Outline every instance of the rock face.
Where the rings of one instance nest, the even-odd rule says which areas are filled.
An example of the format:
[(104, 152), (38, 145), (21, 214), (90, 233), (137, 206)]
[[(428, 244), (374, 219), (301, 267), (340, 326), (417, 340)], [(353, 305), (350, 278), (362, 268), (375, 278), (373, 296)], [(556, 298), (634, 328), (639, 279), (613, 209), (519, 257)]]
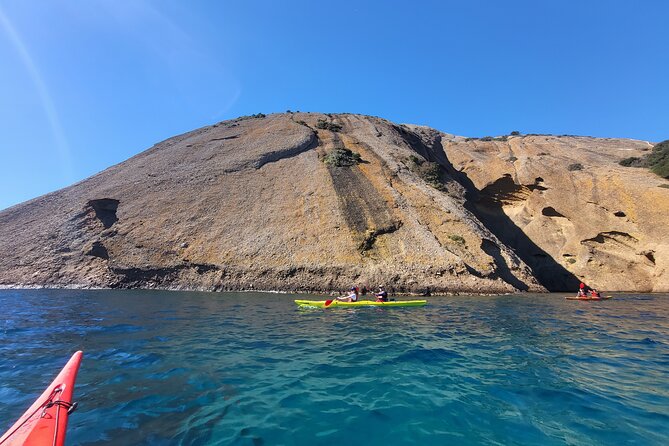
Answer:
[[(459, 292), (492, 293), (575, 289), (581, 278), (594, 287), (609, 290), (669, 291), (669, 249), (668, 242), (669, 189), (659, 186), (667, 182), (644, 169), (625, 168), (616, 164), (622, 158), (641, 155), (652, 147), (642, 141), (548, 136), (512, 136), (487, 140), (458, 137), (419, 126), (398, 125), (370, 116), (296, 113), (234, 119), (171, 138), (128, 160), (72, 186), (0, 212), (0, 286), (129, 287), (213, 290), (249, 289), (323, 291), (346, 288), (353, 284), (374, 286), (382, 284), (396, 292)], [(336, 151), (359, 154), (360, 162), (338, 164), (330, 160)]]

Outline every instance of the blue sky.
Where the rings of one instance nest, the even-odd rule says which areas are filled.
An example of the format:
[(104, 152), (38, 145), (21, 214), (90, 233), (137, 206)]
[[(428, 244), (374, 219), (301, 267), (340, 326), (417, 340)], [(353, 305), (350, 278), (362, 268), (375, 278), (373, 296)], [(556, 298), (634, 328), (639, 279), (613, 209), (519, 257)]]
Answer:
[(48, 1), (0, 0), (0, 209), (74, 183), (131, 156), (170, 136), (240, 115), (290, 110), (359, 113), (380, 116), (396, 122), (423, 124), (465, 136), (500, 135), (508, 132), (574, 134), (660, 141), (669, 138), (669, 34), (666, 30), (669, 1), (568, 0), (354, 1), (177, 1), (109, 0)]

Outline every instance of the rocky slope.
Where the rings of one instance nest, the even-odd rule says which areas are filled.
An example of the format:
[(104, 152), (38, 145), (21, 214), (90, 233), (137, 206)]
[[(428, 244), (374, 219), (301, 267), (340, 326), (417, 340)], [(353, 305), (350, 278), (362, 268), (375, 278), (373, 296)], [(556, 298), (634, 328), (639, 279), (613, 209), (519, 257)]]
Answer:
[[(256, 289), (323, 291), (346, 288), (352, 284), (385, 285), (395, 292), (500, 292), (573, 289), (580, 279), (605, 290), (669, 291), (667, 224), (669, 189), (659, 186), (667, 182), (644, 170), (617, 166), (619, 159), (646, 153), (652, 146), (642, 141), (548, 136), (513, 136), (489, 140), (467, 139), (416, 126), (400, 125), (367, 116), (298, 113), (234, 119), (171, 138), (128, 160), (72, 186), (0, 212), (0, 286), (131, 287), (218, 290)], [(333, 155), (359, 153), (361, 162), (338, 162)]]

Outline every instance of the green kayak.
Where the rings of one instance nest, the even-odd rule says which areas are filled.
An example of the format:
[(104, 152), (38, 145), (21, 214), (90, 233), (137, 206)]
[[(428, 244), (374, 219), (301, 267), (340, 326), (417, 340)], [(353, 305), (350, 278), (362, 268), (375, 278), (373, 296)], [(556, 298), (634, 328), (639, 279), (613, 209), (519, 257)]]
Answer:
[(354, 302), (345, 302), (334, 300), (321, 301), (307, 300), (295, 300), (296, 304), (301, 307), (327, 308), (338, 307), (399, 307), (422, 306), (427, 304), (427, 300), (394, 301), (384, 302), (365, 300)]

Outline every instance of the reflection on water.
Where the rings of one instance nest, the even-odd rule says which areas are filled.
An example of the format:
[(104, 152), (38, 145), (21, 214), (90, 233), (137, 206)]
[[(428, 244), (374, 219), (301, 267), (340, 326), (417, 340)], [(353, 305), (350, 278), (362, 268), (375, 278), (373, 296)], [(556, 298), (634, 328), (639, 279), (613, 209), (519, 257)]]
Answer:
[(81, 405), (70, 420), (69, 445), (135, 444), (402, 444), (424, 442), (431, 444), (669, 444), (669, 295), (622, 295), (605, 302), (567, 302), (557, 295), (537, 295), (486, 297), (433, 297), (426, 308), (298, 310), (288, 295), (245, 293), (195, 293), (152, 291), (0, 291), (3, 314), (0, 320), (0, 431), (8, 427), (24, 411), (77, 348), (85, 351), (75, 394)]

